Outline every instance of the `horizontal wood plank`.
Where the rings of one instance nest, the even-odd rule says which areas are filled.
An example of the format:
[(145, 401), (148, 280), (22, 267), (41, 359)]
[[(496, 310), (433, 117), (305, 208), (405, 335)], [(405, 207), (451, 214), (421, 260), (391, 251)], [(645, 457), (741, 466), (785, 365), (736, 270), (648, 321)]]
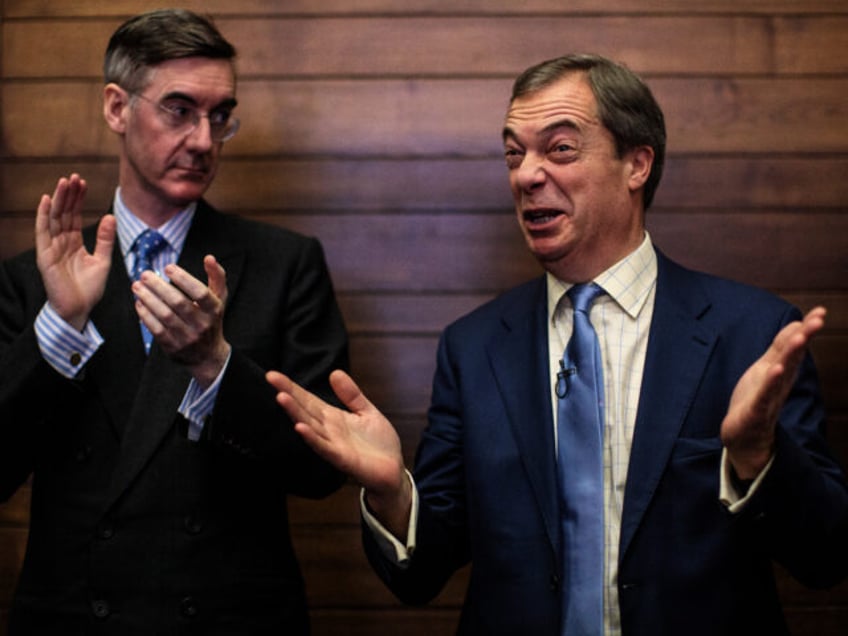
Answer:
[[(829, 16), (823, 19), (818, 19), (795, 15), (790, 17), (782, 17), (774, 19), (774, 43), (775, 69), (783, 73), (845, 73), (848, 69), (848, 16)], [(841, 2), (843, 8), (848, 8), (848, 4)]]
[[(847, 9), (841, 0), (702, 0), (694, 4), (689, 0), (607, 0), (602, 3), (592, 0), (527, 0), (518, 3), (513, 0), (406, 0), (402, 3), (392, 0), (287, 0), (283, 2), (270, 2), (266, 0), (241, 0), (237, 3), (227, 0), (183, 0), (179, 5), (196, 11), (218, 15), (252, 15), (267, 16), (290, 15), (368, 15), (379, 14), (480, 15), (516, 16), (527, 14), (588, 14), (601, 15), (623, 13), (631, 15), (663, 13), (680, 14), (706, 14), (719, 13), (742, 14), (794, 14), (845, 13)], [(147, 0), (76, 0), (72, 2), (48, 2), (44, 0), (5, 0), (4, 12), (10, 18), (93, 16), (128, 16), (150, 9), (151, 3)]]
[(393, 636), (399, 634), (406, 636), (454, 636), (459, 620), (459, 609), (436, 607), (414, 608), (405, 607), (401, 608), (392, 607), (373, 610), (333, 609), (311, 608), (312, 636)]
[[(631, 16), (515, 17), (507, 21), (500, 17), (441, 17), (425, 16), (317, 18), (258, 18), (218, 19), (217, 24), (239, 51), (239, 72), (244, 77), (339, 75), (352, 76), (467, 75), (513, 75), (533, 63), (564, 54), (563, 41), (571, 51), (594, 51), (625, 62), (637, 71), (649, 73), (771, 73), (775, 71), (771, 20), (767, 17), (718, 16), (691, 17)], [(4, 28), (4, 75), (10, 78), (55, 77), (101, 77), (103, 46), (120, 21), (110, 20), (32, 20), (11, 22)], [(839, 28), (832, 18), (810, 18), (794, 24), (780, 44), (791, 49), (796, 44), (801, 48), (818, 33), (829, 34)], [(509, 47), (502, 44), (509, 41), (535, 41), (535, 47)], [(285, 41), (290, 54), (278, 55), (279, 41)]]
[[(291, 157), (291, 153), (332, 158), (370, 157), (493, 158), (502, 156), (500, 133), (510, 87), (510, 79), (310, 80), (246, 80), (240, 83), (238, 111), (244, 125), (225, 151), (232, 156)], [(832, 153), (848, 151), (848, 106), (843, 98), (848, 91), (848, 77), (820, 78), (657, 78), (649, 81), (666, 113), (670, 153)], [(115, 157), (117, 141), (102, 120), (100, 82), (42, 81), (2, 83), (2, 122), (7, 157)]]
[[(217, 177), (206, 198), (222, 209), (233, 212), (266, 211), (270, 214), (315, 210), (343, 213), (387, 211), (392, 212), (441, 212), (507, 210), (512, 206), (506, 167), (500, 156), (489, 158), (335, 158), (296, 157), (250, 158), (225, 155)], [(848, 209), (848, 157), (837, 155), (691, 155), (671, 154), (668, 158), (653, 208), (668, 213), (683, 210), (766, 208), (775, 209)], [(0, 172), (0, 209), (7, 215), (32, 215), (42, 193), (51, 193), (58, 177), (78, 171), (89, 183), (86, 206), (91, 211), (105, 210), (111, 203), (117, 178), (117, 161), (109, 157), (98, 159), (11, 159)]]
[[(486, 214), (371, 214), (330, 216), (322, 214), (253, 217), (319, 238), (324, 245), (332, 276), (339, 291), (490, 293), (507, 289), (541, 273), (541, 268), (526, 248), (511, 211)], [(648, 214), (648, 227), (656, 244), (670, 256), (691, 267), (777, 291), (822, 291), (842, 289), (848, 268), (844, 248), (848, 227), (848, 214), (817, 212), (783, 213), (756, 212), (664, 214), (657, 210)], [(33, 245), (33, 220), (27, 217), (0, 218), (0, 258), (7, 258)]]

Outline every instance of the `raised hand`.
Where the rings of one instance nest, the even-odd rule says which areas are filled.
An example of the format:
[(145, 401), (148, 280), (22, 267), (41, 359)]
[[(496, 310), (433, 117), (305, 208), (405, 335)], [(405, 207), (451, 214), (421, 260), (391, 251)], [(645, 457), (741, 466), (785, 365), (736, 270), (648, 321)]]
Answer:
[(810, 339), (823, 327), (826, 310), (822, 307), (816, 307), (808, 312), (801, 321), (795, 321), (785, 326), (776, 336), (768, 349), (743, 375), (738, 382), (732, 395), (728, 411), (721, 428), (721, 438), (736, 473), (742, 479), (753, 479), (767, 464), (773, 452), (776, 426), (779, 413), (790, 391)]
[(43, 195), (37, 208), (35, 228), (35, 242), (37, 263), (50, 304), (64, 320), (79, 330), (83, 329), (92, 309), (102, 297), (109, 271), (116, 229), (116, 219), (111, 215), (104, 215), (98, 227), (95, 249), (92, 254), (87, 251), (82, 240), (82, 209), (87, 187), (86, 182), (77, 174), (73, 174), (68, 178), (60, 178), (52, 196)]
[(166, 354), (187, 367), (201, 386), (205, 388), (211, 384), (224, 366), (230, 350), (223, 333), (223, 317), (227, 299), (226, 272), (212, 255), (204, 257), (204, 266), (208, 279), (208, 284), (202, 282), (177, 265), (170, 264), (164, 269), (170, 283), (151, 271), (143, 272), (141, 278), (133, 283), (132, 290), (136, 297), (136, 310), (139, 316)]
[(367, 398), (348, 374), (338, 370), (330, 374), (330, 385), (349, 412), (330, 405), (280, 373), (273, 370), (266, 375), (268, 382), (278, 391), (277, 400), (295, 423), (295, 429), (318, 454), (364, 487), (369, 507), (391, 532), (400, 538), (405, 538), (411, 502), (411, 484), (406, 476), (400, 440), (393, 426)]

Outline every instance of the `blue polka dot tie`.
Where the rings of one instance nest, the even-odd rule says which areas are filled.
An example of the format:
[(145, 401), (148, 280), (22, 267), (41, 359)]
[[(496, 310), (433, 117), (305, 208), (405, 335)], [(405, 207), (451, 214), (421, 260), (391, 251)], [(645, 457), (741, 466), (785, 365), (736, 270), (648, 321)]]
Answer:
[[(133, 249), (135, 256), (135, 260), (132, 271), (132, 278), (134, 281), (139, 279), (143, 271), (153, 269), (153, 261), (158, 253), (167, 245), (167, 241), (161, 234), (154, 230), (148, 229), (139, 235), (134, 244)], [(140, 322), (141, 326), (141, 331), (146, 353), (148, 354), (153, 340), (152, 335), (144, 324)]]
[(579, 284), (569, 289), (567, 293), (572, 302), (574, 313), (572, 336), (565, 350), (557, 383), (558, 409), (558, 468), (560, 491), (564, 565), (563, 636), (587, 636), (603, 634), (604, 510), (603, 477), (603, 374), (598, 339), (588, 315), (592, 302), (604, 291), (595, 284)]

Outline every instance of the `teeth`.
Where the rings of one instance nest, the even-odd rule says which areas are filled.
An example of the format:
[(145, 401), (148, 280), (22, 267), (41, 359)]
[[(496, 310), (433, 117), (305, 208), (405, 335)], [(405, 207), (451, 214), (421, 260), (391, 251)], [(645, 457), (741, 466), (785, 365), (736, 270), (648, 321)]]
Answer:
[(544, 212), (536, 212), (526, 213), (525, 218), (530, 222), (536, 223), (543, 222), (547, 222), (559, 215), (554, 212), (546, 211)]

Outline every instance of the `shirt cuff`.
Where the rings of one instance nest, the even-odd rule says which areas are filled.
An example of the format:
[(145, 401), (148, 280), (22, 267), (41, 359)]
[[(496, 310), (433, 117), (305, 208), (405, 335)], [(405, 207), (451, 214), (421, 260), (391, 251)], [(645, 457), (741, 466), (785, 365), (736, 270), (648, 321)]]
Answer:
[(737, 513), (743, 510), (746, 505), (758, 489), (762, 481), (773, 464), (774, 458), (773, 455), (769, 461), (763, 469), (752, 482), (745, 493), (739, 492), (734, 486), (731, 472), (732, 467), (727, 454), (727, 450), (725, 447), (722, 453), (720, 475), (720, 500), (728, 509), (732, 513)]
[(104, 341), (96, 328), (91, 321), (87, 321), (84, 329), (80, 332), (64, 320), (47, 301), (37, 316), (34, 325), (38, 345), (42, 355), (49, 365), (66, 378), (72, 379), (77, 376)]
[(206, 390), (202, 390), (200, 386), (195, 379), (191, 380), (178, 410), (188, 422), (188, 431), (187, 436), (189, 440), (194, 441), (199, 440), (206, 422), (212, 414), (220, 385), (224, 374), (226, 372), (231, 355), (231, 351), (217, 377)]
[(360, 491), (360, 503), (361, 513), (366, 525), (371, 531), (382, 554), (390, 561), (402, 569), (408, 567), (411, 558), (415, 550), (419, 500), (416, 486), (411, 473), (407, 470), (407, 475), (412, 487), (412, 498), (408, 530), (405, 545), (387, 530), (368, 510), (365, 501), (365, 488)]

